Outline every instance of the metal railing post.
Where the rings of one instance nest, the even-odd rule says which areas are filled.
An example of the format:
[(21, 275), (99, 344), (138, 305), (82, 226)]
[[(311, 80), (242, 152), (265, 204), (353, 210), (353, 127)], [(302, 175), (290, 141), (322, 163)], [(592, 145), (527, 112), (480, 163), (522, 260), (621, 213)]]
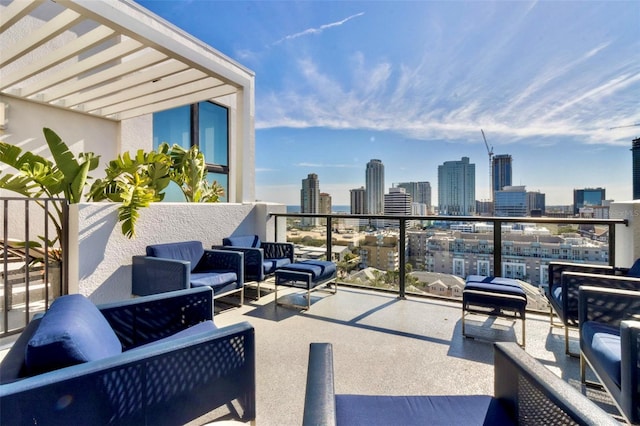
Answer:
[(406, 261), (405, 257), (406, 243), (406, 220), (401, 217), (399, 225), (400, 225), (399, 234), (399, 299), (406, 299), (406, 287), (405, 279), (406, 269), (405, 265)]
[(494, 271), (493, 276), (500, 277), (502, 276), (502, 271), (501, 267), (502, 261), (502, 249), (501, 244), (502, 240), (501, 233), (501, 229), (502, 221), (498, 219), (494, 219), (494, 255)]
[(326, 226), (327, 244), (326, 242), (327, 249), (326, 253), (327, 259), (328, 261), (332, 261), (332, 218), (329, 214), (327, 217), (326, 215)]

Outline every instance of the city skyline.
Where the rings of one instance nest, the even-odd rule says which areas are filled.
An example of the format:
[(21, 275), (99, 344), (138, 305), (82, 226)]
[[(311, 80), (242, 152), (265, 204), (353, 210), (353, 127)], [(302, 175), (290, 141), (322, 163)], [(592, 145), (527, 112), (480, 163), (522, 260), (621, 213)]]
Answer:
[(312, 172), (321, 176), (323, 191), (332, 194), (334, 205), (348, 205), (350, 190), (364, 185), (361, 164), (374, 157), (385, 163), (387, 183), (408, 181), (437, 181), (437, 165), (466, 155), (476, 166), (476, 199), (490, 199), (489, 162), (481, 128), (495, 154), (511, 154), (514, 164), (513, 184), (547, 194), (547, 205), (570, 204), (574, 187), (606, 187), (608, 197), (619, 201), (632, 199), (631, 141), (637, 137), (640, 127), (621, 127), (640, 122), (640, 64), (636, 57), (640, 47), (637, 25), (640, 3), (631, 1), (555, 2), (431, 2), (427, 1), (307, 2), (139, 1), (143, 5), (256, 72), (255, 138), (256, 199), (296, 205), (300, 179)]

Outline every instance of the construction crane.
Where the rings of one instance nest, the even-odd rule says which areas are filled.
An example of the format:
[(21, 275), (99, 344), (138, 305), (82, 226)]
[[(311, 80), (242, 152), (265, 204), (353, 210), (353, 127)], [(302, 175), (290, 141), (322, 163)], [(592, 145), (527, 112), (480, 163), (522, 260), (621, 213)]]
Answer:
[(493, 201), (493, 194), (492, 173), (492, 158), (494, 154), (493, 150), (493, 146), (490, 148), (487, 142), (483, 129), (481, 129), (482, 136), (488, 153), (489, 159), (489, 185), (490, 189), (489, 193), (490, 197), (490, 201)]
[(640, 123), (634, 123), (634, 124), (618, 126), (610, 127), (609, 130), (611, 130), (620, 128), (624, 128), (640, 126)]

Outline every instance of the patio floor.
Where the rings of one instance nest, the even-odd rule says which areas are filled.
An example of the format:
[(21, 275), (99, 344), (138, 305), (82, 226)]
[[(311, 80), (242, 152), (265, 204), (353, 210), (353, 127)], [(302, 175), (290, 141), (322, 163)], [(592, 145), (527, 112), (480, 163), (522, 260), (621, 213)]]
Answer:
[[(243, 308), (225, 309), (215, 315), (216, 325), (223, 326), (242, 321), (249, 321), (256, 329), (257, 409), (256, 425), (300, 425), (302, 421), (309, 342), (332, 342), (334, 350), (335, 385), (337, 393), (383, 394), (427, 394), (438, 395), (471, 394), (493, 394), (493, 349), (490, 340), (522, 341), (520, 322), (468, 315), (467, 332), (485, 339), (464, 338), (461, 334), (461, 304), (456, 302), (414, 297), (401, 300), (394, 295), (342, 286), (336, 295), (322, 292), (311, 293), (313, 304), (309, 312), (285, 307), (274, 308), (274, 293), (266, 294), (258, 301), (247, 299)], [(617, 415), (615, 407), (605, 392), (581, 387), (579, 376), (579, 359), (564, 355), (564, 331), (559, 328), (550, 328), (548, 315), (526, 314), (526, 351), (607, 411)], [(191, 423), (204, 424), (210, 421), (225, 419), (211, 414)], [(277, 293), (281, 298), (297, 291), (290, 289)], [(572, 350), (578, 351), (578, 342), (573, 333)]]

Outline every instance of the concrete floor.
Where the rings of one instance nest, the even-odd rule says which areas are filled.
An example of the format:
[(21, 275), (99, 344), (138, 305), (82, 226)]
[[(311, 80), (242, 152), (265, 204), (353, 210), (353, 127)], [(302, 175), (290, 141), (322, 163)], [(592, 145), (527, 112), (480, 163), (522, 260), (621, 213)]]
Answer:
[[(322, 292), (312, 293), (313, 305), (309, 311), (274, 306), (274, 293), (266, 294), (258, 301), (247, 300), (244, 307), (223, 310), (215, 315), (216, 325), (223, 326), (242, 321), (249, 321), (256, 329), (257, 379), (257, 425), (298, 425), (302, 422), (309, 342), (332, 342), (334, 351), (335, 385), (336, 393), (376, 394), (420, 394), (443, 395), (468, 394), (493, 394), (493, 349), (490, 340), (522, 341), (520, 321), (473, 316), (467, 316), (467, 334), (478, 335), (480, 339), (464, 338), (461, 334), (461, 303), (414, 297), (402, 300), (391, 294), (341, 287), (336, 295)], [(582, 388), (579, 377), (579, 359), (564, 354), (564, 331), (559, 328), (550, 328), (548, 315), (526, 314), (526, 350), (556, 374), (571, 384), (613, 415), (618, 413), (605, 392)], [(572, 331), (571, 351), (579, 351), (576, 335)], [(279, 297), (292, 297), (296, 289), (278, 293)], [(210, 416), (196, 420), (193, 424), (202, 424), (214, 419)]]
[[(301, 425), (303, 412), (309, 343), (314, 342), (332, 342), (334, 351), (335, 387), (337, 393), (420, 395), (493, 394), (493, 351), (491, 340), (522, 341), (520, 320), (493, 319), (481, 316), (467, 316), (467, 334), (478, 335), (478, 339), (464, 338), (461, 334), (461, 304), (457, 302), (413, 297), (402, 301), (392, 294), (341, 286), (335, 295), (321, 291), (312, 293), (312, 308), (308, 311), (285, 307), (275, 307), (272, 285), (267, 284), (260, 301), (251, 300), (251, 289), (241, 308), (216, 301), (215, 323), (220, 327), (243, 321), (251, 323), (256, 331), (257, 411), (256, 425), (273, 426)], [(582, 388), (579, 378), (579, 359), (564, 355), (564, 331), (559, 328), (550, 328), (548, 315), (528, 313), (526, 323), (526, 351), (610, 413), (617, 416), (617, 411), (605, 392)], [(218, 426), (237, 423), (230, 420), (225, 407), (193, 421), (189, 425), (201, 425), (213, 422)], [(286, 289), (277, 296), (302, 303), (301, 290)], [(0, 359), (16, 337), (0, 339)], [(571, 350), (578, 351), (576, 333), (572, 331)]]

